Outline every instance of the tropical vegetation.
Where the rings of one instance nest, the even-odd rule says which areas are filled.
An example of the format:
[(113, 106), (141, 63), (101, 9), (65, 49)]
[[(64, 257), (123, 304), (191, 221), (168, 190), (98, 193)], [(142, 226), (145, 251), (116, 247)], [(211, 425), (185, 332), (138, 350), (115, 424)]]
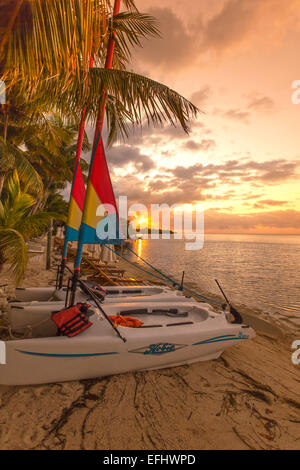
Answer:
[[(82, 109), (86, 109), (86, 117), (92, 125), (95, 121), (104, 96), (106, 101), (106, 114), (109, 145), (117, 138), (126, 138), (130, 127), (140, 125), (145, 121), (155, 125), (167, 122), (180, 125), (187, 132), (189, 119), (198, 112), (194, 105), (170, 88), (148, 78), (127, 70), (135, 47), (141, 47), (144, 39), (159, 35), (158, 26), (155, 19), (138, 11), (133, 0), (123, 0), (122, 5), (126, 10), (112, 17), (113, 0), (10, 0), (0, 0), (0, 79), (6, 84), (6, 104), (0, 106), (0, 187), (1, 203), (0, 232), (0, 252), (2, 259), (10, 262), (18, 280), (24, 273), (27, 258), (26, 243), (29, 239), (44, 232), (52, 216), (64, 219), (66, 207), (61, 195), (62, 190), (72, 179), (77, 133)], [(116, 34), (116, 44), (112, 70), (107, 70), (104, 66), (108, 42), (114, 30)], [(29, 224), (20, 222), (24, 219), (33, 220), (31, 233)], [(85, 138), (84, 150), (88, 150), (88, 142)], [(91, 56), (95, 66), (90, 67)]]

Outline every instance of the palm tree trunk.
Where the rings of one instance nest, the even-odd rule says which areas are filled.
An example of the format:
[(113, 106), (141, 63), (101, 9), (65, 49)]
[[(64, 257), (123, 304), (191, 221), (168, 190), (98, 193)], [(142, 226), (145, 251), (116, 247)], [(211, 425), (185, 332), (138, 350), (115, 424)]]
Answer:
[(0, 172), (0, 196), (1, 198), (4, 182), (5, 178), (5, 174), (2, 172)]
[(8, 112), (7, 105), (4, 105), (5, 110), (4, 111), (4, 130), (3, 137), (5, 143), (7, 139), (8, 122)]
[(52, 237), (53, 225), (53, 221), (51, 220), (47, 235), (47, 242), (46, 261), (46, 270), (50, 270), (51, 268), (51, 264), (52, 246)]
[(44, 191), (43, 195), (37, 202), (34, 206), (31, 212), (33, 216), (34, 215), (38, 212), (38, 211), (43, 209), (47, 201), (49, 195), (49, 191), (52, 183), (52, 179), (51, 177), (48, 181), (47, 185), (44, 187)]
[[(4, 128), (3, 137), (5, 143), (7, 139), (8, 120), (8, 113), (7, 104), (5, 104), (4, 107)], [(5, 178), (5, 173), (0, 170), (0, 197), (0, 199), (2, 194)]]

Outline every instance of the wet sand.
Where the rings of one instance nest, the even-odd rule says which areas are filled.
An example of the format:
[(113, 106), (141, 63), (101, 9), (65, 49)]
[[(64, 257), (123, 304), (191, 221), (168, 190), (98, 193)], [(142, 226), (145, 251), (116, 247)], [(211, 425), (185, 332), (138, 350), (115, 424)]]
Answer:
[[(300, 335), (282, 329), (250, 311), (244, 313), (247, 322), (256, 328), (258, 334), (255, 339), (229, 349), (218, 360), (156, 371), (139, 372), (93, 380), (37, 386), (8, 387), (0, 386), (0, 449), (123, 449), (171, 449), (300, 449), (300, 367), (291, 363), (291, 345), (293, 340), (300, 339)], [(30, 263), (23, 286), (54, 284), (55, 271), (44, 271), (43, 267)], [(128, 277), (141, 277), (134, 268), (126, 266)], [(5, 273), (1, 273), (1, 284), (5, 279)]]

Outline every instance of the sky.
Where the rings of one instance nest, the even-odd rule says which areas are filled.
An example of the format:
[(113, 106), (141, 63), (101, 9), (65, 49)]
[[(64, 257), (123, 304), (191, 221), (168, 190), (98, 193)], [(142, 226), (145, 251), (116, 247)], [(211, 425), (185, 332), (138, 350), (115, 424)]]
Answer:
[(158, 19), (162, 38), (144, 42), (144, 47), (133, 55), (131, 69), (169, 86), (197, 105), (201, 111), (197, 119), (190, 124), (190, 135), (185, 134), (181, 129), (168, 125), (162, 128), (145, 127), (131, 136), (127, 142), (115, 145), (106, 152), (116, 193), (128, 196), (130, 201), (140, 203), (201, 204), (205, 211), (205, 227), (207, 233), (249, 233), (300, 234), (300, 105), (292, 102), (292, 83), (300, 78), (299, 36), (300, 32), (300, 0), (136, 0), (140, 11), (149, 13)]

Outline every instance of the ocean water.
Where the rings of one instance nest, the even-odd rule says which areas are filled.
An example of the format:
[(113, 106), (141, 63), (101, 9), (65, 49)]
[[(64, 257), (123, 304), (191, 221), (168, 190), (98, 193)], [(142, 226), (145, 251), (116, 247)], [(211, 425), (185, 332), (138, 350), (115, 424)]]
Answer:
[[(291, 327), (300, 325), (300, 236), (252, 235), (210, 234), (205, 236), (204, 247), (198, 251), (185, 251), (185, 240), (139, 240), (134, 242), (133, 248), (135, 252), (158, 268), (171, 275), (177, 282), (181, 280), (182, 271), (185, 271), (185, 281), (201, 292), (220, 294), (214, 279), (218, 279), (229, 299), (233, 303), (256, 309), (267, 315), (271, 316)], [(146, 266), (139, 261), (142, 266)]]

